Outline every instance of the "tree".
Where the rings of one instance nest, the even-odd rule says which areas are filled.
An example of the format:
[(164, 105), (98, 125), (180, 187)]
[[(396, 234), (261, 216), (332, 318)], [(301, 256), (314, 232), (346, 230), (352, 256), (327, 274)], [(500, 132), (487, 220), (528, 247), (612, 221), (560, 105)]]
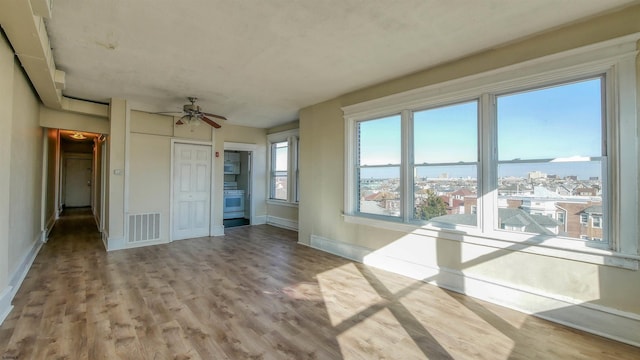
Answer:
[(416, 219), (427, 220), (434, 218), (439, 216), (446, 215), (446, 205), (442, 198), (438, 197), (430, 188), (427, 192), (427, 197), (422, 200), (415, 208), (415, 215)]

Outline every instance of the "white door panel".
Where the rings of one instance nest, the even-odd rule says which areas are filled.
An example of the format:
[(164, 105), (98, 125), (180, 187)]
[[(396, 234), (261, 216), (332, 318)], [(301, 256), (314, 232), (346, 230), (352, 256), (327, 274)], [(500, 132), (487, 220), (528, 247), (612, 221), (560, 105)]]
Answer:
[(90, 206), (91, 202), (91, 193), (92, 159), (67, 158), (66, 160), (65, 183), (65, 206), (70, 207), (83, 207)]
[(210, 214), (211, 146), (176, 143), (174, 147), (174, 163), (173, 186), (174, 190), (173, 239), (175, 240), (206, 236), (209, 236)]

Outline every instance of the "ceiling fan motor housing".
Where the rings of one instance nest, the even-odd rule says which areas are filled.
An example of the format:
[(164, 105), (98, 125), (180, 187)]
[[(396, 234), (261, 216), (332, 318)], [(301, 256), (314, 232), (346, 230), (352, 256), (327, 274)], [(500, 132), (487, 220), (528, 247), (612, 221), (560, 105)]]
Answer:
[(193, 104), (185, 104), (183, 107), (183, 111), (186, 113), (199, 113), (200, 111), (200, 106)]

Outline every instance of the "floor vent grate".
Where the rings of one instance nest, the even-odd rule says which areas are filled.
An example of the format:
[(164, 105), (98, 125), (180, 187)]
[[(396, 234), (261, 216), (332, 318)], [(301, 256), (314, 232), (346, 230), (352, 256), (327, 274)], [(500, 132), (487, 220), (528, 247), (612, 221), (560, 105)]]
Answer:
[(160, 240), (160, 213), (147, 213), (143, 214), (129, 214), (129, 231), (128, 242), (132, 243), (144, 241), (156, 240)]

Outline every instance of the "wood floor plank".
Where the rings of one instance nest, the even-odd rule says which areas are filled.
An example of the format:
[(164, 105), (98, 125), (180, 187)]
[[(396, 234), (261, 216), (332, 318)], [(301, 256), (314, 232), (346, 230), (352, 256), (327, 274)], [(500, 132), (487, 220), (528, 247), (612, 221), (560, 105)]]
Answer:
[(67, 212), (57, 224), (48, 242), (42, 247), (13, 302), (14, 308), (0, 328), (0, 358), (5, 359), (278, 359), (640, 359), (640, 349), (562, 326), (537, 318), (299, 245), (295, 232), (265, 225), (227, 229), (224, 237), (192, 239), (164, 245), (106, 253), (90, 213), (80, 210)]

